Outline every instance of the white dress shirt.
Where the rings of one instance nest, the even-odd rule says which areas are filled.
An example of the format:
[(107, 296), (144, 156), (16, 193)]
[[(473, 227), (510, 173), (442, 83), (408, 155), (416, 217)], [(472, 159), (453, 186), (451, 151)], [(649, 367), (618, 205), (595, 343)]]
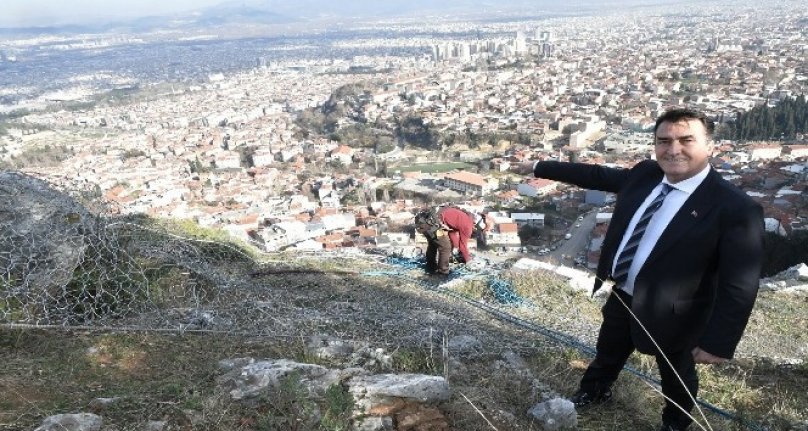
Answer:
[(711, 169), (709, 164), (702, 171), (690, 178), (674, 184), (670, 183), (666, 176), (649, 194), (634, 214), (625, 232), (614, 259), (612, 267), (613, 274), (618, 259), (642, 215), (648, 206), (661, 191), (663, 182), (673, 188), (665, 198), (661, 206), (653, 215), (641, 239), (628, 272), (626, 283), (619, 287), (629, 294), (633, 294), (635, 278), (667, 226), (685, 202), (706, 177)]

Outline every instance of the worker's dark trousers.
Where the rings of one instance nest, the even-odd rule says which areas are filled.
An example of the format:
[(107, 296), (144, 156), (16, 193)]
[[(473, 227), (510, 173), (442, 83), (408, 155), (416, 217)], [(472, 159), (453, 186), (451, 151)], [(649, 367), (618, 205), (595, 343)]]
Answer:
[(431, 273), (435, 272), (443, 274), (449, 274), (449, 265), (452, 253), (452, 243), (445, 231), (444, 234), (435, 238), (427, 238), (428, 245), (426, 253), (426, 268), (427, 272)]

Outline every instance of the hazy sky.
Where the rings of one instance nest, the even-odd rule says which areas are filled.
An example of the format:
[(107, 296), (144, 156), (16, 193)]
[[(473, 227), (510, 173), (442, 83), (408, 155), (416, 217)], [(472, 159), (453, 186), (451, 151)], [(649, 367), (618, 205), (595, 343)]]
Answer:
[(0, 7), (0, 27), (43, 26), (62, 24), (91, 22), (95, 19), (104, 19), (166, 14), (185, 10), (201, 8), (221, 3), (224, 0), (2, 0)]

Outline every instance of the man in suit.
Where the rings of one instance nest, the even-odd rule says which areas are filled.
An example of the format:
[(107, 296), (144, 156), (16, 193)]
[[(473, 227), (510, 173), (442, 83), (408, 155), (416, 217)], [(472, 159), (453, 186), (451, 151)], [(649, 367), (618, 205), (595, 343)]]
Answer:
[(762, 208), (743, 192), (722, 178), (708, 163), (713, 147), (711, 139), (713, 124), (701, 113), (686, 109), (672, 109), (656, 120), (654, 144), (656, 159), (643, 161), (626, 170), (578, 163), (540, 162), (532, 164), (534, 176), (618, 194), (615, 209), (602, 246), (594, 292), (608, 279), (615, 283), (603, 310), (603, 320), (597, 342), (597, 354), (582, 378), (579, 390), (570, 398), (578, 407), (610, 399), (612, 385), (633, 350), (655, 356), (660, 372), (663, 395), (667, 398), (662, 413), (662, 431), (685, 430), (692, 421), (690, 414), (699, 387), (695, 363), (717, 364), (732, 358), (746, 325), (756, 298), (762, 262), (764, 229)]

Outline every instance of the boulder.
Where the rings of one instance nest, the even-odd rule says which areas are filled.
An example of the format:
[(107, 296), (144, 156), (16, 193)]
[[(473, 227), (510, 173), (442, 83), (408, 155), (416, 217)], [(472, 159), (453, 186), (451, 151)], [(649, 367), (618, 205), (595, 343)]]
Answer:
[(218, 387), (229, 393), (233, 401), (256, 396), (266, 389), (278, 385), (281, 379), (294, 373), (298, 373), (303, 381), (325, 377), (330, 372), (327, 368), (317, 365), (298, 363), (290, 360), (282, 359), (280, 360), (255, 361), (243, 366), (235, 368), (218, 379)]
[(316, 335), (311, 337), (307, 340), (305, 348), (307, 353), (321, 359), (346, 359), (351, 357), (357, 347), (352, 343), (332, 337), (323, 335)]
[(103, 425), (103, 421), (101, 417), (97, 415), (89, 413), (79, 413), (75, 414), (61, 414), (47, 417), (39, 427), (33, 431), (99, 431)]
[(574, 404), (569, 400), (562, 398), (556, 398), (537, 404), (530, 409), (528, 413), (542, 428), (545, 431), (554, 431), (568, 429), (572, 429), (577, 427), (577, 414)]
[(352, 341), (347, 341), (327, 335), (316, 335), (311, 337), (307, 340), (305, 345), (306, 353), (320, 359), (330, 360), (351, 366), (377, 370), (386, 370), (392, 368), (392, 357), (382, 348), (372, 348), (368, 343)]
[(391, 355), (387, 353), (385, 349), (381, 348), (373, 348), (369, 346), (364, 346), (354, 352), (351, 357), (350, 365), (379, 371), (392, 369), (393, 365), (393, 359)]
[(808, 265), (801, 263), (784, 270), (771, 277), (761, 280), (761, 289), (767, 290), (787, 292), (808, 291)]
[(354, 376), (363, 373), (361, 369), (351, 368), (340, 370), (333, 370), (319, 365), (300, 363), (285, 359), (257, 361), (251, 358), (241, 358), (221, 361), (219, 367), (228, 371), (217, 379), (217, 389), (228, 393), (233, 400), (238, 400), (255, 397), (269, 388), (277, 386), (282, 379), (295, 373), (300, 376), (301, 382), (311, 393), (323, 393), (332, 385)]
[(805, 282), (808, 281), (808, 267), (805, 263), (801, 263), (788, 268), (776, 276), (782, 277), (782, 279), (786, 279)]
[[(353, 431), (413, 431), (430, 430), (437, 431), (449, 429), (448, 422), (441, 411), (432, 405), (449, 399), (450, 393), (447, 381), (442, 377), (414, 374), (383, 374), (369, 375), (365, 368), (332, 369), (319, 365), (300, 363), (286, 359), (270, 360), (257, 360), (253, 358), (233, 358), (220, 361), (219, 368), (225, 373), (217, 379), (217, 392), (228, 394), (231, 399), (248, 401), (261, 394), (267, 394), (268, 390), (282, 382), (284, 378), (293, 374), (299, 376), (301, 385), (314, 397), (323, 396), (329, 387), (336, 384), (345, 385), (354, 400), (354, 416)], [(326, 337), (313, 337), (308, 341), (307, 352), (319, 353), (332, 359), (344, 359), (356, 361), (359, 354), (365, 362), (369, 356), (379, 362), (376, 367), (390, 360), (383, 349), (374, 349), (365, 345), (341, 342), (337, 339)]]
[(349, 392), (353, 395), (357, 412), (361, 414), (370, 414), (374, 416), (387, 416), (406, 409), (408, 405), (424, 403), (429, 404), (448, 400), (450, 396), (450, 389), (447, 381), (443, 377), (415, 374), (380, 374), (376, 375), (351, 377), (347, 382)]

